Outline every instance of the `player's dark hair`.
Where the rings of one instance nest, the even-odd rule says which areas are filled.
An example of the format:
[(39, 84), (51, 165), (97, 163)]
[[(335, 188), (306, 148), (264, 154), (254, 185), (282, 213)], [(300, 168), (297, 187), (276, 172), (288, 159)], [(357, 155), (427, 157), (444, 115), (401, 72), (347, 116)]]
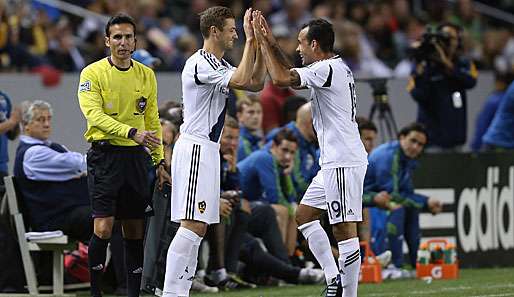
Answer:
[(408, 124), (408, 125), (404, 127), (399, 131), (398, 138), (400, 138), (400, 136), (406, 136), (413, 131), (421, 133), (425, 135), (428, 141), (428, 136), (427, 131), (424, 125), (420, 123), (414, 122), (415, 123)]
[(360, 116), (356, 117), (356, 119), (358, 126), (359, 132), (361, 135), (362, 131), (363, 130), (371, 130), (377, 133), (378, 133), (378, 131), (376, 125), (371, 121), (364, 117)]
[(221, 31), (223, 31), (223, 27), (226, 19), (235, 19), (233, 12), (229, 8), (220, 6), (215, 6), (210, 8), (209, 8), (204, 11), (200, 14), (200, 32), (204, 38), (208, 38), (210, 34), (210, 27), (214, 26)]
[(132, 25), (134, 32), (134, 37), (136, 33), (136, 24), (133, 18), (130, 16), (124, 13), (120, 13), (116, 15), (111, 17), (108, 21), (105, 27), (105, 36), (108, 37), (110, 36), (110, 27), (117, 24), (128, 24)]
[(331, 23), (326, 20), (322, 19), (315, 19), (302, 26), (302, 30), (303, 29), (308, 26), (308, 31), (306, 36), (309, 43), (316, 39), (320, 47), (323, 52), (333, 52), (334, 40), (335, 40), (333, 27)]
[(278, 146), (279, 145), (285, 140), (297, 143), (297, 138), (291, 130), (287, 128), (283, 128), (279, 130), (279, 131), (273, 138), (273, 143)]

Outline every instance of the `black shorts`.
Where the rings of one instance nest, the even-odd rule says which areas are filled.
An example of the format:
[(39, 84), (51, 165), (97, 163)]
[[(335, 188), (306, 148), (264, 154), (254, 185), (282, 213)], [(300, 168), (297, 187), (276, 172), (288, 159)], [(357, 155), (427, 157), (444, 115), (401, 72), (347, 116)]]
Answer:
[(93, 217), (108, 217), (113, 216), (117, 219), (143, 219), (145, 216), (145, 210), (148, 206), (149, 196), (149, 189), (148, 172), (151, 159), (149, 155), (142, 146), (114, 146), (102, 141), (101, 143), (95, 142), (87, 154), (88, 178), (89, 195), (91, 200)]

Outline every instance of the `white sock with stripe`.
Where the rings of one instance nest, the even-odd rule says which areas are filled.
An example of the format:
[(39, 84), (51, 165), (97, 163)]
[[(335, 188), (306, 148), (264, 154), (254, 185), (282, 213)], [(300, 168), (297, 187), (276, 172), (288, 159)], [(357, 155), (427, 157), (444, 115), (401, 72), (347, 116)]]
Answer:
[(357, 297), (357, 291), (361, 264), (360, 251), (359, 239), (356, 237), (342, 241), (338, 242), (339, 258), (339, 265), (341, 273), (341, 279), (343, 287), (343, 297)]
[(332, 251), (328, 237), (326, 233), (321, 226), (319, 221), (316, 220), (311, 222), (303, 224), (297, 228), (301, 231), (308, 242), (309, 248), (321, 266), (325, 274), (327, 284), (330, 284), (339, 272), (338, 271), (337, 265), (332, 254)]
[[(192, 260), (197, 258), (198, 250), (195, 246), (199, 246), (202, 238), (192, 231), (180, 226), (168, 249), (167, 260), (165, 278), (163, 292), (163, 297), (189, 296), (189, 290), (192, 283), (186, 280), (191, 274), (191, 270), (195, 270), (197, 267), (189, 267), (190, 264), (197, 262)], [(193, 255), (193, 251), (197, 251), (195, 255)]]

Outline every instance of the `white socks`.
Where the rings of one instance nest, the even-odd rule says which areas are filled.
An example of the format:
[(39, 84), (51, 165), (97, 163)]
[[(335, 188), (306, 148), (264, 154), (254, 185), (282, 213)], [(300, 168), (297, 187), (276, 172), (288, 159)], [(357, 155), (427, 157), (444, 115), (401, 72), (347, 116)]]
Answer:
[(202, 238), (192, 231), (180, 226), (168, 249), (166, 271), (163, 292), (163, 297), (176, 297), (189, 296), (189, 292), (196, 268), (199, 246), (201, 242)]
[(338, 242), (338, 249), (340, 255), (338, 260), (341, 273), (341, 277), (343, 289), (343, 297), (357, 297), (357, 292), (359, 277), (361, 263), (360, 250), (359, 239), (356, 237), (342, 241)]
[(330, 284), (332, 280), (336, 277), (339, 272), (336, 263), (332, 254), (332, 251), (328, 237), (324, 230), (322, 228), (318, 220), (310, 222), (297, 227), (302, 232), (303, 236), (307, 239), (309, 247), (314, 256), (321, 266), (325, 274), (327, 284)]

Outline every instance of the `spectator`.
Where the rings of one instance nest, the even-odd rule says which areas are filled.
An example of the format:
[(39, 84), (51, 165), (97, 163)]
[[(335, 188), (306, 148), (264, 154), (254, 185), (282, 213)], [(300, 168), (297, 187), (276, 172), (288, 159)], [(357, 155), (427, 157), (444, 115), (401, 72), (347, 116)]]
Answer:
[[(0, 266), (7, 267), (12, 267), (14, 268), (0, 272), (0, 292), (23, 291), (23, 278), (23, 271), (21, 268), (21, 259), (18, 246), (15, 240), (14, 233), (9, 227), (9, 219), (4, 220), (0, 220), (0, 250), (2, 250), (0, 257)], [(3, 197), (5, 191), (3, 178), (8, 175), (8, 139), (13, 140), (19, 134), (19, 123), (21, 119), (21, 115), (20, 108), (16, 107), (13, 110), (9, 97), (4, 93), (0, 91), (0, 197)]]
[(253, 152), (259, 150), (263, 144), (263, 137), (261, 128), (263, 115), (261, 104), (257, 97), (250, 94), (246, 99), (240, 99), (237, 103), (237, 117), (240, 124), (240, 142), (237, 154), (238, 162), (243, 160)]
[[(9, 160), (8, 155), (8, 140), (14, 140), (18, 135), (20, 131), (19, 126), (21, 119), (21, 109), (18, 107), (13, 107), (8, 95), (0, 91), (0, 185), (3, 185), (3, 177), (8, 176), (8, 169), (7, 165)], [(1, 192), (0, 195), (3, 196), (3, 192)]]
[(431, 42), (435, 52), (417, 61), (407, 88), (418, 105), (417, 121), (425, 125), (430, 141), (430, 151), (434, 152), (448, 150), (452, 151), (461, 150), (461, 146), (466, 142), (467, 116), (467, 101), (466, 90), (470, 89), (475, 86), (478, 74), (474, 64), (459, 54), (461, 39), (460, 27), (450, 23), (443, 23), (437, 27), (437, 32), (448, 37), (448, 42), (442, 42), (440, 38)]
[[(295, 121), (288, 123), (285, 127), (293, 132), (294, 136), (297, 138), (298, 148), (295, 155), (294, 166), (292, 172), (293, 183), (299, 198), (301, 197), (320, 168), (318, 160), (319, 156), (317, 140), (315, 133), (313, 129), (311, 109), (311, 103), (309, 102), (301, 106), (298, 110)], [(273, 138), (281, 129), (278, 128), (271, 131), (267, 136), (267, 140), (272, 140)]]
[(70, 26), (70, 23), (67, 18), (61, 18), (57, 24), (53, 29), (54, 38), (49, 43), (49, 49), (47, 55), (50, 62), (55, 68), (64, 71), (72, 72), (80, 71), (85, 65), (85, 61), (81, 53), (75, 43)]
[(479, 152), (483, 147), (482, 137), (486, 132), (490, 125), (494, 117), (502, 99), (504, 97), (506, 90), (513, 78), (511, 73), (500, 73), (499, 71), (495, 71), (495, 79), (494, 90), (489, 96), (483, 106), (476, 120), (475, 126), (475, 130), (473, 140), (471, 144), (471, 148), (473, 152)]
[[(360, 137), (363, 144), (368, 155), (368, 157), (375, 146), (375, 141), (377, 137), (377, 129), (374, 123), (370, 121), (363, 117), (357, 117), (356, 119), (358, 126)], [(357, 224), (358, 230), (358, 236), (360, 241), (366, 241), (371, 244), (369, 209), (368, 207), (363, 207), (363, 221)]]
[(482, 138), (484, 143), (491, 149), (500, 149), (498, 150), (506, 149), (510, 150), (514, 149), (514, 129), (513, 131), (514, 123), (514, 81), (509, 86), (504, 96), (502, 97), (501, 102), (489, 128)]
[(369, 163), (364, 184), (364, 196), (385, 191), (392, 197), (391, 201), (398, 207), (390, 212), (376, 208), (371, 208), (370, 212), (371, 222), (372, 250), (378, 255), (389, 249), (391, 250), (393, 265), (390, 272), (392, 278), (407, 277), (411, 275), (401, 269), (403, 262), (403, 239), (405, 239), (409, 248), (409, 261), (412, 267), (416, 267), (416, 260), (420, 237), (419, 214), (421, 210), (428, 210), (434, 214), (440, 212), (442, 208), (440, 201), (415, 193), (412, 181), (412, 173), (417, 163), (416, 158), (420, 156), (427, 141), (427, 133), (421, 124), (413, 123), (403, 128), (399, 134), (399, 140), (386, 143), (381, 145), (373, 151), (369, 157)]
[(281, 126), (286, 123), (283, 118), (283, 114), (281, 112), (285, 103), (287, 97), (295, 95), (291, 88), (287, 87), (284, 88), (273, 85), (272, 81), (268, 81), (265, 86), (260, 95), (260, 97), (263, 113), (263, 119), (262, 128), (264, 133), (267, 133), (273, 129)]
[(291, 131), (287, 129), (283, 129), (274, 136), (270, 149), (264, 148), (251, 154), (248, 158), (238, 163), (238, 167), (241, 173), (241, 186), (244, 195), (250, 201), (262, 201), (271, 205), (276, 213), (283, 240), (288, 250), (288, 255), (292, 256), (296, 246), (296, 224), (294, 220), (294, 212), (296, 208), (298, 197), (294, 187), (290, 173), (294, 162), (294, 158), (297, 148), (297, 139)]
[(144, 49), (137, 49), (132, 55), (132, 59), (133, 59), (153, 69), (157, 68), (161, 63), (161, 59), (152, 56), (149, 52)]
[(336, 33), (336, 48), (342, 52), (345, 61), (356, 77), (388, 77), (392, 75), (392, 70), (376, 57), (371, 51), (367, 57), (365, 54), (365, 40), (362, 33), (362, 29), (355, 23), (348, 21), (344, 21), (336, 24), (334, 28)]

